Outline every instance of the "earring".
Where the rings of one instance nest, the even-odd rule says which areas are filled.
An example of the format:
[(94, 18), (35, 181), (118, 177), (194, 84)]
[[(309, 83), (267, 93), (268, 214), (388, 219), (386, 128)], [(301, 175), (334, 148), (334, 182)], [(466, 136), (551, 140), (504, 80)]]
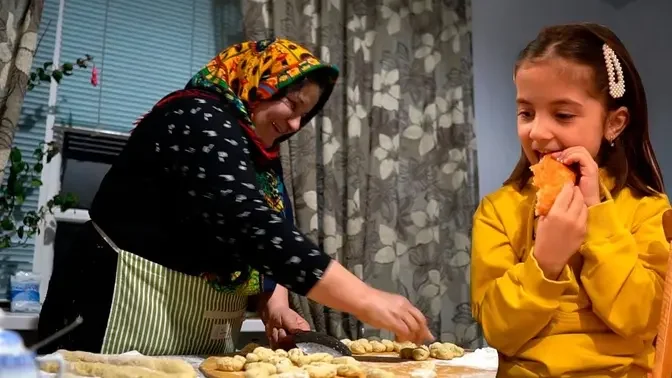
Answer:
[(614, 138), (607, 138), (607, 139), (609, 143), (610, 147), (614, 147)]

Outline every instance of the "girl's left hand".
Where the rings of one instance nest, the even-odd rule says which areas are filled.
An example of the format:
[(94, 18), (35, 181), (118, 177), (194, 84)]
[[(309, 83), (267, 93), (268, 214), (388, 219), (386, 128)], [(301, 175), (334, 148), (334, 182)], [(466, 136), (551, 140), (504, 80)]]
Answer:
[(599, 168), (596, 162), (587, 150), (581, 146), (575, 146), (553, 154), (553, 158), (566, 165), (578, 164), (580, 169), (579, 188), (584, 198), (585, 204), (589, 207), (597, 204), (601, 202), (599, 178)]

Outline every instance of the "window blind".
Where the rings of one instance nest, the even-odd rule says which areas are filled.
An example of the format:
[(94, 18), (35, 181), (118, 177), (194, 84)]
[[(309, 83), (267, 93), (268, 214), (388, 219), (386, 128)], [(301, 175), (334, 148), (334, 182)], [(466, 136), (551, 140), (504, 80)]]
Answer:
[[(93, 87), (90, 82), (90, 70), (76, 69), (74, 75), (65, 77), (58, 89), (56, 123), (66, 127), (73, 126), (124, 132), (131, 130), (133, 121), (147, 111), (162, 97), (172, 91), (183, 88), (192, 75), (209, 61), (223, 47), (242, 37), (241, 6), (240, 1), (214, 0), (162, 0), (144, 1), (122, 0), (65, 0), (61, 52), (61, 61), (73, 62), (86, 54), (94, 55), (96, 67), (100, 69), (99, 86)], [(20, 147), (25, 158), (31, 162), (30, 155), (44, 138), (49, 85), (42, 85), (27, 94), (22, 111), (20, 127), (15, 139), (15, 145)], [(45, 0), (40, 34), (44, 34), (34, 61), (35, 68), (52, 59), (59, 0)], [(33, 242), (21, 247), (4, 250), (4, 265), (26, 270), (32, 269)], [(36, 209), (39, 194), (36, 190), (27, 200), (22, 209)]]

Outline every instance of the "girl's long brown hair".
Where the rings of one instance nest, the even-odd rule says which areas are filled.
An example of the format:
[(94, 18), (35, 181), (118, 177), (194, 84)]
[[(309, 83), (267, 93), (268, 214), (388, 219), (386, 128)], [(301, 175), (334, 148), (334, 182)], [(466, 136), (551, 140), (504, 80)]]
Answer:
[[(655, 195), (665, 192), (661, 171), (650, 142), (647, 105), (646, 96), (642, 81), (630, 55), (620, 39), (607, 27), (591, 23), (582, 23), (551, 26), (543, 29), (519, 54), (514, 71), (514, 76), (523, 62), (553, 57), (558, 57), (584, 65), (592, 67), (594, 74), (596, 89), (602, 96), (608, 110), (614, 110), (624, 106), (629, 110), (630, 122), (613, 142), (613, 148), (605, 139), (601, 146), (597, 162), (616, 180), (612, 195), (616, 194), (626, 187), (630, 188), (636, 197)], [(622, 66), (626, 91), (623, 97), (614, 100), (609, 94), (608, 77), (602, 47), (605, 43), (614, 51)], [(504, 185), (513, 184), (520, 189), (524, 188), (531, 177), (530, 163), (521, 150), (521, 157)]]

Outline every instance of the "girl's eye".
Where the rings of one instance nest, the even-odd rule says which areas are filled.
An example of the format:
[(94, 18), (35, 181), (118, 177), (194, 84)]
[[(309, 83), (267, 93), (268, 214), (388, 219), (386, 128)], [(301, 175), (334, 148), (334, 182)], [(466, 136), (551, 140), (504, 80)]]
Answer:
[(518, 117), (523, 119), (527, 119), (531, 118), (531, 112), (527, 111), (519, 111), (517, 115), (518, 115)]
[(567, 113), (559, 113), (555, 115), (557, 116), (556, 117), (564, 121), (568, 121), (574, 118), (575, 116), (575, 115)]

